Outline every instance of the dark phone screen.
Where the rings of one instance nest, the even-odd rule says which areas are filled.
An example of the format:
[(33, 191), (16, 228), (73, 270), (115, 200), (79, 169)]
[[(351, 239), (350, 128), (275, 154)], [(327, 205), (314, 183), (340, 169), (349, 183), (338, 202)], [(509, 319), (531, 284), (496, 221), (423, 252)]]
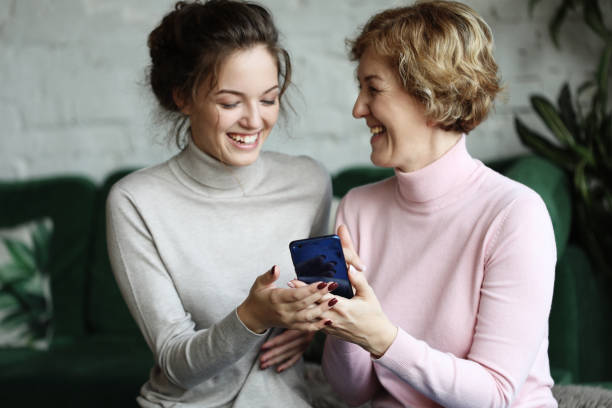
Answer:
[(292, 241), (289, 245), (290, 250), (295, 269), (298, 279), (308, 284), (319, 281), (328, 282), (337, 282), (339, 287), (331, 293), (348, 298), (353, 298), (353, 293), (347, 272), (346, 265), (339, 237), (335, 235), (318, 237), (295, 241)]

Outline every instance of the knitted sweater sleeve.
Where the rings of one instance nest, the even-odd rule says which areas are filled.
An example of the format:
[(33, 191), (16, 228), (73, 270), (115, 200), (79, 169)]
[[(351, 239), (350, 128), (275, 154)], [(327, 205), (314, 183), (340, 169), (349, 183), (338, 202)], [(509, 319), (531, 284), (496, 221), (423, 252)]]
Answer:
[(480, 302), (472, 345), (466, 359), (431, 348), (428, 344), (413, 337), (400, 328), (394, 343), (377, 362), (392, 371), (401, 380), (440, 405), (458, 407), (509, 407), (531, 370), (539, 350), (547, 345), (547, 324), (552, 298), (556, 253), (553, 229), (546, 207), (538, 195), (531, 193), (518, 197), (499, 214), (491, 226), (492, 232), (490, 240), (486, 243), (484, 279), (480, 291)]
[[(348, 404), (356, 406), (368, 402), (381, 387), (374, 370), (370, 354), (362, 348), (352, 343), (341, 340), (332, 336), (327, 336), (322, 359), (322, 367), (326, 377), (332, 387)], [(341, 224), (345, 224), (352, 234), (357, 231), (352, 222), (352, 214), (346, 210), (347, 202), (346, 198), (339, 204), (336, 221), (336, 228)], [(353, 242), (357, 242), (359, 237), (352, 235)]]
[(260, 341), (262, 335), (251, 332), (239, 319), (235, 310), (208, 328), (197, 329), (190, 315), (184, 308), (171, 278), (160, 257), (154, 240), (134, 198), (126, 191), (116, 186), (112, 189), (107, 202), (107, 240), (111, 265), (117, 282), (130, 311), (154, 355), (157, 364), (174, 385), (187, 389), (214, 376), (237, 361)]

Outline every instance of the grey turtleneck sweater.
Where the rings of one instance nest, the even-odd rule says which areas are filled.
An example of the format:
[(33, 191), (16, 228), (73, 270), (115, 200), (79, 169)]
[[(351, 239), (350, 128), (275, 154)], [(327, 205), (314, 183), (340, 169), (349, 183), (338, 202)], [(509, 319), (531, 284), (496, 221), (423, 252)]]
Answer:
[(289, 241), (326, 233), (331, 195), (330, 178), (322, 167), (307, 157), (295, 157), (264, 151), (253, 165), (242, 167), (229, 167), (208, 156), (191, 142), (186, 149), (165, 163), (130, 174), (113, 186), (107, 203), (108, 245), (113, 271), (124, 298), (154, 355), (156, 363), (141, 390), (138, 402), (142, 407), (310, 407), (301, 363), (279, 374), (272, 369), (260, 370), (257, 360), (261, 344), (279, 330), (269, 330), (261, 336), (252, 332), (237, 318), (236, 308), (246, 297), (256, 277), (277, 263), (282, 273), (277, 285), (282, 288), (295, 275), (288, 249)]

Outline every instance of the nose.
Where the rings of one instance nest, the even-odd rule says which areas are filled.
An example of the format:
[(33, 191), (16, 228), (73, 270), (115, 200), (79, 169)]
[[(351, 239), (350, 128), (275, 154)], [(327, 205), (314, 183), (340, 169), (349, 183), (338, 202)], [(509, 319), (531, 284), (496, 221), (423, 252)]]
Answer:
[(246, 129), (259, 129), (263, 127), (263, 120), (257, 103), (249, 104), (239, 124)]
[(357, 119), (362, 118), (368, 115), (369, 113), (369, 109), (364, 96), (363, 95), (361, 91), (358, 95), (353, 107), (352, 113), (353, 117)]

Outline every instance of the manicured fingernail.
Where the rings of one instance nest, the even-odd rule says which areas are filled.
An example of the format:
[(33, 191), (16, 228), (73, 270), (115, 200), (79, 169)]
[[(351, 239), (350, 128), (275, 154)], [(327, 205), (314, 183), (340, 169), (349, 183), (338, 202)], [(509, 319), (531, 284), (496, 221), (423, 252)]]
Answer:
[(287, 286), (291, 288), (295, 288), (295, 284), (292, 284), (294, 283), (290, 281), (290, 282), (287, 283)]
[(328, 289), (330, 292), (334, 290), (338, 287), (338, 283), (336, 282), (332, 282), (328, 287)]
[(326, 320), (324, 324), (327, 326), (328, 326), (332, 325), (332, 321), (330, 320)]
[(327, 285), (327, 283), (325, 282), (321, 282), (317, 287), (317, 289), (322, 289), (326, 287)]
[(271, 271), (269, 271), (272, 276), (274, 274), (274, 272), (276, 265), (275, 265), (269, 270)]
[(337, 298), (335, 298), (331, 299), (328, 303), (328, 306), (332, 307), (334, 305), (338, 302)]

